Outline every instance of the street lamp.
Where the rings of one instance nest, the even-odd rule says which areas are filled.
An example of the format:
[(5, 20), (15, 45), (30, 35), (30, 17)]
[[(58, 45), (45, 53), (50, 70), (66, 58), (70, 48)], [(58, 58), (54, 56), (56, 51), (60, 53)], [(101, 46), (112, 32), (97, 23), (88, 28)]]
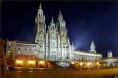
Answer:
[(81, 62), (79, 63), (81, 68), (83, 68), (83, 64), (85, 64)]
[(91, 63), (91, 62), (87, 62), (87, 65), (90, 69)]
[(99, 68), (100, 64), (101, 63), (97, 62), (97, 68)]
[(97, 65), (99, 65), (99, 62), (97, 62)]
[(76, 64), (73, 62), (71, 62), (71, 64)]
[(82, 66), (83, 64), (81, 61), (80, 65)]

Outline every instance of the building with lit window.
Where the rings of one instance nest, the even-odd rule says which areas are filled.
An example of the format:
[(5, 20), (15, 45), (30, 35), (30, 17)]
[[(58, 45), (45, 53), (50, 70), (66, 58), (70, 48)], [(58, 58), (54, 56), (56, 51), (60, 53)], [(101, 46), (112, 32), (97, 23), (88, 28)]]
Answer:
[(14, 57), (17, 58), (19, 57), (20, 58), (19, 56), (23, 56), (21, 57), (25, 59), (24, 60), (32, 57), (33, 58), (37, 57), (38, 55), (39, 57), (38, 49), (39, 49), (37, 44), (28, 42), (16, 41), (7, 41), (6, 46), (7, 44), (6, 48), (7, 52), (6, 51), (6, 56), (9, 56), (10, 53), (13, 53)]
[(100, 65), (98, 61), (99, 60), (103, 59), (102, 58), (102, 54), (100, 54), (96, 53), (94, 42), (92, 41), (91, 45), (90, 46), (90, 51), (89, 52), (87, 51), (78, 50), (74, 50), (74, 56), (72, 60), (71, 59), (71, 64), (76, 68), (87, 68), (98, 67)]
[(99, 60), (103, 68), (104, 67), (113, 67), (118, 66), (118, 57), (113, 57), (112, 51), (108, 51), (107, 56), (108, 57), (104, 57), (104, 58)]
[(100, 54), (96, 53), (94, 41), (93, 43), (93, 40), (90, 46), (90, 51), (89, 52), (87, 51), (78, 50), (74, 50), (74, 56), (73, 60), (79, 61), (80, 60), (93, 61), (95, 61), (99, 59), (102, 59), (102, 54)]

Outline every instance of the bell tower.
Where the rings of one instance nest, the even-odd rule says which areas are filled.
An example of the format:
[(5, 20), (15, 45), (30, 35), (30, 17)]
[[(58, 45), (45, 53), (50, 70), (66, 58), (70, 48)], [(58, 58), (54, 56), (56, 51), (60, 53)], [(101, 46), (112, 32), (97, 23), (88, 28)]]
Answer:
[(109, 49), (107, 57), (110, 58), (108, 57), (112, 57), (112, 51), (110, 50)]
[(66, 23), (60, 10), (59, 11), (57, 22), (56, 25), (57, 25), (60, 36), (60, 44), (59, 48), (60, 46), (61, 56), (62, 60), (68, 59), (69, 55), (68, 52), (69, 54), (69, 44), (68, 40), (69, 40), (67, 33)]
[[(45, 54), (45, 41), (46, 37), (45, 39), (46, 29), (45, 16), (43, 13), (42, 7), (41, 4), (40, 4), (37, 15), (35, 19), (35, 44), (36, 42), (39, 46), (39, 52), (43, 54)], [(45, 57), (40, 58), (42, 59)]]

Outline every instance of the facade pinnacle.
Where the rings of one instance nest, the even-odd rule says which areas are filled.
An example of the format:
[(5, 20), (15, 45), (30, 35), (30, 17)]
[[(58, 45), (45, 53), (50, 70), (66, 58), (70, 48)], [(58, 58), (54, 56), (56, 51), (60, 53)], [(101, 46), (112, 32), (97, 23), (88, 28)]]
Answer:
[(53, 16), (51, 22), (52, 23), (54, 23)]
[(41, 2), (39, 8), (40, 9), (42, 9)]

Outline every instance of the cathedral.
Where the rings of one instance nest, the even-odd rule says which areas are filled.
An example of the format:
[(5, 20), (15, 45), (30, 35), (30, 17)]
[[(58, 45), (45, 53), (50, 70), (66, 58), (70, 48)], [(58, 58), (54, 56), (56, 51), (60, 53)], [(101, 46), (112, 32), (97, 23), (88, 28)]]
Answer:
[(60, 10), (59, 13), (58, 18), (56, 24), (54, 21), (52, 16), (52, 18), (50, 24), (49, 26), (48, 24), (48, 30), (46, 31), (45, 15), (43, 13), (42, 7), (40, 3), (40, 7), (39, 7), (37, 15), (35, 19), (35, 44), (36, 42), (39, 46), (39, 51), (40, 53), (44, 53), (46, 55), (42, 56), (45, 58), (43, 59), (48, 59), (52, 61), (63, 60), (67, 60), (71, 59), (68, 57), (72, 56), (70, 55), (72, 51), (71, 45), (69, 39), (67, 35), (67, 32), (66, 23)]
[(92, 41), (91, 45), (90, 46), (90, 51), (88, 51), (74, 50), (73, 42), (72, 44), (71, 44), (67, 34), (68, 32), (66, 26), (66, 21), (65, 21), (61, 12), (60, 10), (58, 16), (58, 17), (56, 22), (54, 22), (53, 16), (52, 18), (49, 25), (47, 27), (45, 21), (46, 19), (42, 9), (41, 3), (40, 5), (35, 19), (34, 34), (34, 42), (27, 42), (14, 40), (14, 41), (7, 40), (6, 45), (6, 57), (9, 57), (11, 53), (15, 59), (18, 60), (24, 60), (24, 64), (26, 60), (41, 60), (54, 61), (58, 62), (57, 64), (61, 66), (67, 66), (71, 63), (69, 62), (75, 62), (77, 66), (78, 63), (79, 65), (79, 62), (84, 60), (90, 62), (95, 62), (97, 60), (102, 59), (102, 54), (98, 54), (96, 51), (94, 42)]

